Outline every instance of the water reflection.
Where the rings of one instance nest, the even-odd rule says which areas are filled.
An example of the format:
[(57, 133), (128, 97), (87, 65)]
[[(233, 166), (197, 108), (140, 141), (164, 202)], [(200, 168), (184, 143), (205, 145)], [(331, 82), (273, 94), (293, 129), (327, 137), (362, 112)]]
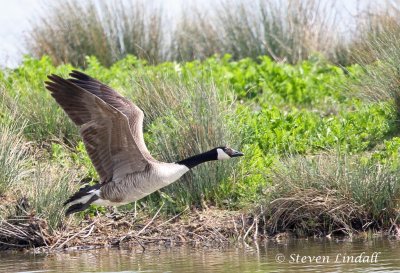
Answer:
[(379, 238), (366, 240), (340, 240), (332, 239), (292, 240), (280, 242), (274, 242), (270, 241), (262, 244), (243, 247), (217, 249), (182, 247), (167, 248), (163, 247), (154, 247), (142, 252), (140, 248), (131, 250), (123, 249), (105, 249), (66, 253), (32, 255), (19, 253), (0, 253), (0, 272), (153, 272), (225, 272), (229, 273), (244, 272), (309, 272), (317, 270), (321, 272), (398, 272), (400, 268), (400, 241)]

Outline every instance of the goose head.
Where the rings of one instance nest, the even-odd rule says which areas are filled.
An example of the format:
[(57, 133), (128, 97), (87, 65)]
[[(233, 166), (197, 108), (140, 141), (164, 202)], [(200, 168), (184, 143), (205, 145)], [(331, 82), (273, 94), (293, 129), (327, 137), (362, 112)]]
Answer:
[(206, 152), (192, 156), (183, 160), (176, 162), (177, 163), (185, 166), (190, 169), (200, 164), (208, 161), (221, 160), (225, 160), (236, 157), (243, 156), (243, 153), (240, 152), (228, 147), (224, 146), (220, 146)]
[(243, 153), (235, 150), (229, 147), (224, 146), (214, 148), (215, 152), (216, 150), (216, 159), (219, 160), (225, 160), (230, 159), (235, 157), (239, 157), (244, 155)]

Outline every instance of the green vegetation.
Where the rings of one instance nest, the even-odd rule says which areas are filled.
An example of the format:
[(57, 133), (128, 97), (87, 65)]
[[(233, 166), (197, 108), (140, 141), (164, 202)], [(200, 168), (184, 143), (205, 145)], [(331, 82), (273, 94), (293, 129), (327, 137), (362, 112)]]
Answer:
[[(243, 151), (246, 156), (239, 161), (215, 162), (201, 166), (178, 182), (138, 202), (136, 209), (155, 211), (163, 204), (164, 214), (174, 214), (190, 207), (215, 206), (229, 210), (246, 209), (263, 219), (266, 231), (272, 233), (289, 229), (300, 235), (311, 234), (324, 234), (336, 231), (351, 233), (354, 229), (375, 228), (388, 228), (399, 213), (400, 181), (400, 164), (397, 113), (393, 97), (389, 96), (367, 103), (361, 98), (367, 82), (358, 83), (381, 65), (372, 66), (367, 71), (357, 64), (343, 69), (330, 64), (318, 56), (294, 65), (273, 62), (268, 56), (234, 61), (229, 54), (221, 58), (215, 57), (200, 61), (181, 63), (166, 62), (155, 66), (130, 55), (107, 68), (101, 65), (95, 57), (86, 58), (87, 67), (85, 72), (103, 81), (137, 103), (145, 112), (145, 138), (150, 151), (160, 160), (174, 161), (219, 145), (227, 144)], [(0, 199), (5, 200), (0, 207), (0, 218), (5, 219), (18, 213), (19, 203), (26, 199), (31, 206), (23, 208), (46, 220), (55, 231), (66, 221), (60, 206), (68, 195), (79, 188), (81, 180), (97, 180), (96, 175), (75, 127), (43, 87), (47, 74), (56, 73), (66, 76), (73, 67), (69, 65), (53, 66), (49, 57), (35, 59), (27, 57), (17, 69), (5, 69), (0, 72), (0, 165), (4, 171), (0, 176)], [(132, 205), (125, 205), (125, 210), (132, 210)], [(73, 217), (78, 219), (85, 213)]]
[[(85, 181), (97, 181), (97, 175), (87, 155), (77, 129), (43, 87), (48, 74), (56, 73), (66, 77), (71, 70), (77, 67), (111, 86), (136, 103), (145, 113), (144, 129), (147, 147), (158, 160), (175, 161), (216, 146), (225, 144), (242, 150), (246, 156), (238, 161), (208, 163), (200, 166), (176, 183), (124, 208), (153, 212), (162, 206), (162, 212), (167, 215), (179, 213), (189, 207), (200, 209), (211, 206), (229, 210), (245, 210), (259, 220), (259, 227), (268, 233), (290, 230), (300, 235), (327, 234), (334, 232), (351, 233), (355, 230), (388, 229), (400, 222), (400, 140), (399, 136), (400, 98), (399, 72), (400, 58), (400, 8), (396, 1), (387, 3), (378, 9), (369, 6), (354, 19), (357, 27), (348, 31), (345, 38), (337, 30), (338, 18), (334, 7), (322, 1), (283, 1), (225, 2), (206, 13), (192, 7), (171, 25), (162, 9), (147, 6), (144, 2), (101, 4), (90, 1), (85, 4), (71, 0), (49, 7), (27, 38), (29, 52), (37, 58), (27, 57), (18, 68), (0, 70), (0, 220), (26, 215), (45, 219), (54, 232), (66, 223), (60, 204)], [(104, 213), (106, 209), (93, 207), (88, 214)], [(85, 212), (71, 218), (81, 220)]]

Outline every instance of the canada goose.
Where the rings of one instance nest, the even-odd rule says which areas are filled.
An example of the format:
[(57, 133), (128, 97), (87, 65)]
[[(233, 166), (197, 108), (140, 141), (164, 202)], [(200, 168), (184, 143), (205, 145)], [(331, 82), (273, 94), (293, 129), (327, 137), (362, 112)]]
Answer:
[(142, 130), (144, 114), (137, 106), (101, 82), (81, 72), (73, 70), (70, 74), (71, 78), (65, 79), (53, 74), (48, 76), (49, 81), (45, 81), (46, 87), (54, 98), (76, 125), (80, 127), (80, 133), (89, 156), (100, 178), (100, 182), (92, 186), (87, 185), (70, 197), (64, 204), (68, 206), (66, 215), (84, 210), (91, 204), (106, 206), (116, 206), (126, 204), (140, 199), (159, 189), (168, 185), (175, 181), (192, 168), (207, 161), (228, 159), (244, 155), (230, 148), (221, 146), (205, 152), (174, 163), (166, 163), (158, 161), (151, 156), (145, 144)]

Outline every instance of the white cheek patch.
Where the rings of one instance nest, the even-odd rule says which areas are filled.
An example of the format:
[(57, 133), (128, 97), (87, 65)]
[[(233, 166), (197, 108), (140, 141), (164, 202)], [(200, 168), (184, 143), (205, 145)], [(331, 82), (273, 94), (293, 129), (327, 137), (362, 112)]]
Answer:
[(221, 149), (219, 147), (217, 150), (218, 155), (217, 158), (219, 160), (223, 160), (230, 159), (231, 157)]

